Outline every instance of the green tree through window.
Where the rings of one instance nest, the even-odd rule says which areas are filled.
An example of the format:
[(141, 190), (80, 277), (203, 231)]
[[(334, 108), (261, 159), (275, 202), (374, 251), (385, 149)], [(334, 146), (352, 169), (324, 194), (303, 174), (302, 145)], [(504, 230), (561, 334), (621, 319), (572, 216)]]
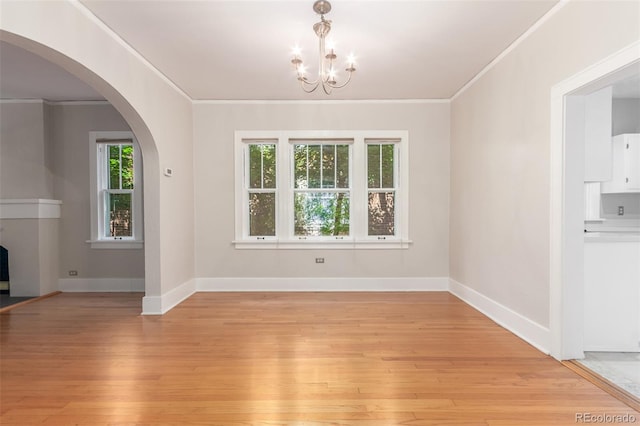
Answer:
[(310, 236), (346, 236), (350, 235), (349, 170), (349, 146), (345, 144), (295, 144), (294, 149), (294, 235), (299, 237)]
[(132, 144), (106, 144), (105, 148), (108, 153), (108, 181), (109, 185), (105, 192), (105, 205), (108, 210), (105, 215), (105, 224), (106, 230), (105, 235), (112, 237), (133, 237), (133, 225), (132, 220), (133, 216), (132, 207), (134, 183), (134, 149)]

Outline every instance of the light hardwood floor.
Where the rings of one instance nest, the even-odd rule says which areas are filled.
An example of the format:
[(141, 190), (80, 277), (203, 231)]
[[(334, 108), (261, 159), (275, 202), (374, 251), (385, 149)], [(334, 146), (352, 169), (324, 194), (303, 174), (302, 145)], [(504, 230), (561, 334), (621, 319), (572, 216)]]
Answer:
[(66, 293), (1, 313), (0, 425), (165, 425), (448, 425), (575, 425), (578, 413), (634, 416), (640, 423), (640, 414), (505, 330), (448, 293), (197, 293), (164, 316), (140, 316), (142, 294), (76, 294)]

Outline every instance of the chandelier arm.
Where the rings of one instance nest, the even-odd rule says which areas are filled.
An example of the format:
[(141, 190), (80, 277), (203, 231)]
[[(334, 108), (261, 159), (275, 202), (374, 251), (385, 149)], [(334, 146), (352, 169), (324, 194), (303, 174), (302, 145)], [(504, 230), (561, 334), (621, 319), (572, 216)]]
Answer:
[[(317, 81), (313, 83), (309, 83), (303, 80), (300, 80), (300, 85), (303, 91), (307, 93), (311, 93), (315, 91), (319, 85), (320, 83), (321, 82)], [(306, 89), (308, 88), (304, 85), (307, 84), (314, 87), (310, 88), (312, 89)]]
[(307, 85), (316, 85), (320, 83), (321, 81), (320, 77), (313, 81), (309, 81), (306, 77), (301, 77), (303, 78), (298, 78), (299, 81)]
[(349, 72), (347, 80), (342, 84), (340, 85), (331, 85), (330, 84), (331, 88), (337, 89), (341, 89), (340, 88), (344, 87), (350, 82), (352, 75), (353, 72)]
[(325, 82), (323, 82), (322, 87), (325, 94), (330, 95), (332, 90), (332, 86), (329, 84), (325, 84)]

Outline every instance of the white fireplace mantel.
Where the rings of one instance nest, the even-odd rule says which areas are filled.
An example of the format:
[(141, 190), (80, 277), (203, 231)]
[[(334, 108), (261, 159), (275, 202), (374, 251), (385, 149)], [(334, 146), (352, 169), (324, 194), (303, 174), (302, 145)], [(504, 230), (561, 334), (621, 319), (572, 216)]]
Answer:
[(60, 200), (44, 199), (0, 199), (0, 219), (41, 219), (60, 218), (62, 202)]

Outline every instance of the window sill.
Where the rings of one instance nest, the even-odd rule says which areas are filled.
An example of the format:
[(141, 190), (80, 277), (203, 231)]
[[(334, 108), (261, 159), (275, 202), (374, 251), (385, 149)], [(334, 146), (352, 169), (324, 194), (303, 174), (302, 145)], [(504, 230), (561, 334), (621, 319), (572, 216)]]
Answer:
[(232, 242), (236, 249), (408, 249), (413, 242), (410, 240), (387, 240), (383, 241), (375, 240), (363, 240), (355, 241), (356, 240), (319, 241), (307, 240), (295, 241), (262, 240), (256, 241), (241, 240)]
[(85, 242), (90, 244), (92, 249), (144, 249), (144, 242), (139, 240), (134, 241), (130, 240), (89, 240)]

